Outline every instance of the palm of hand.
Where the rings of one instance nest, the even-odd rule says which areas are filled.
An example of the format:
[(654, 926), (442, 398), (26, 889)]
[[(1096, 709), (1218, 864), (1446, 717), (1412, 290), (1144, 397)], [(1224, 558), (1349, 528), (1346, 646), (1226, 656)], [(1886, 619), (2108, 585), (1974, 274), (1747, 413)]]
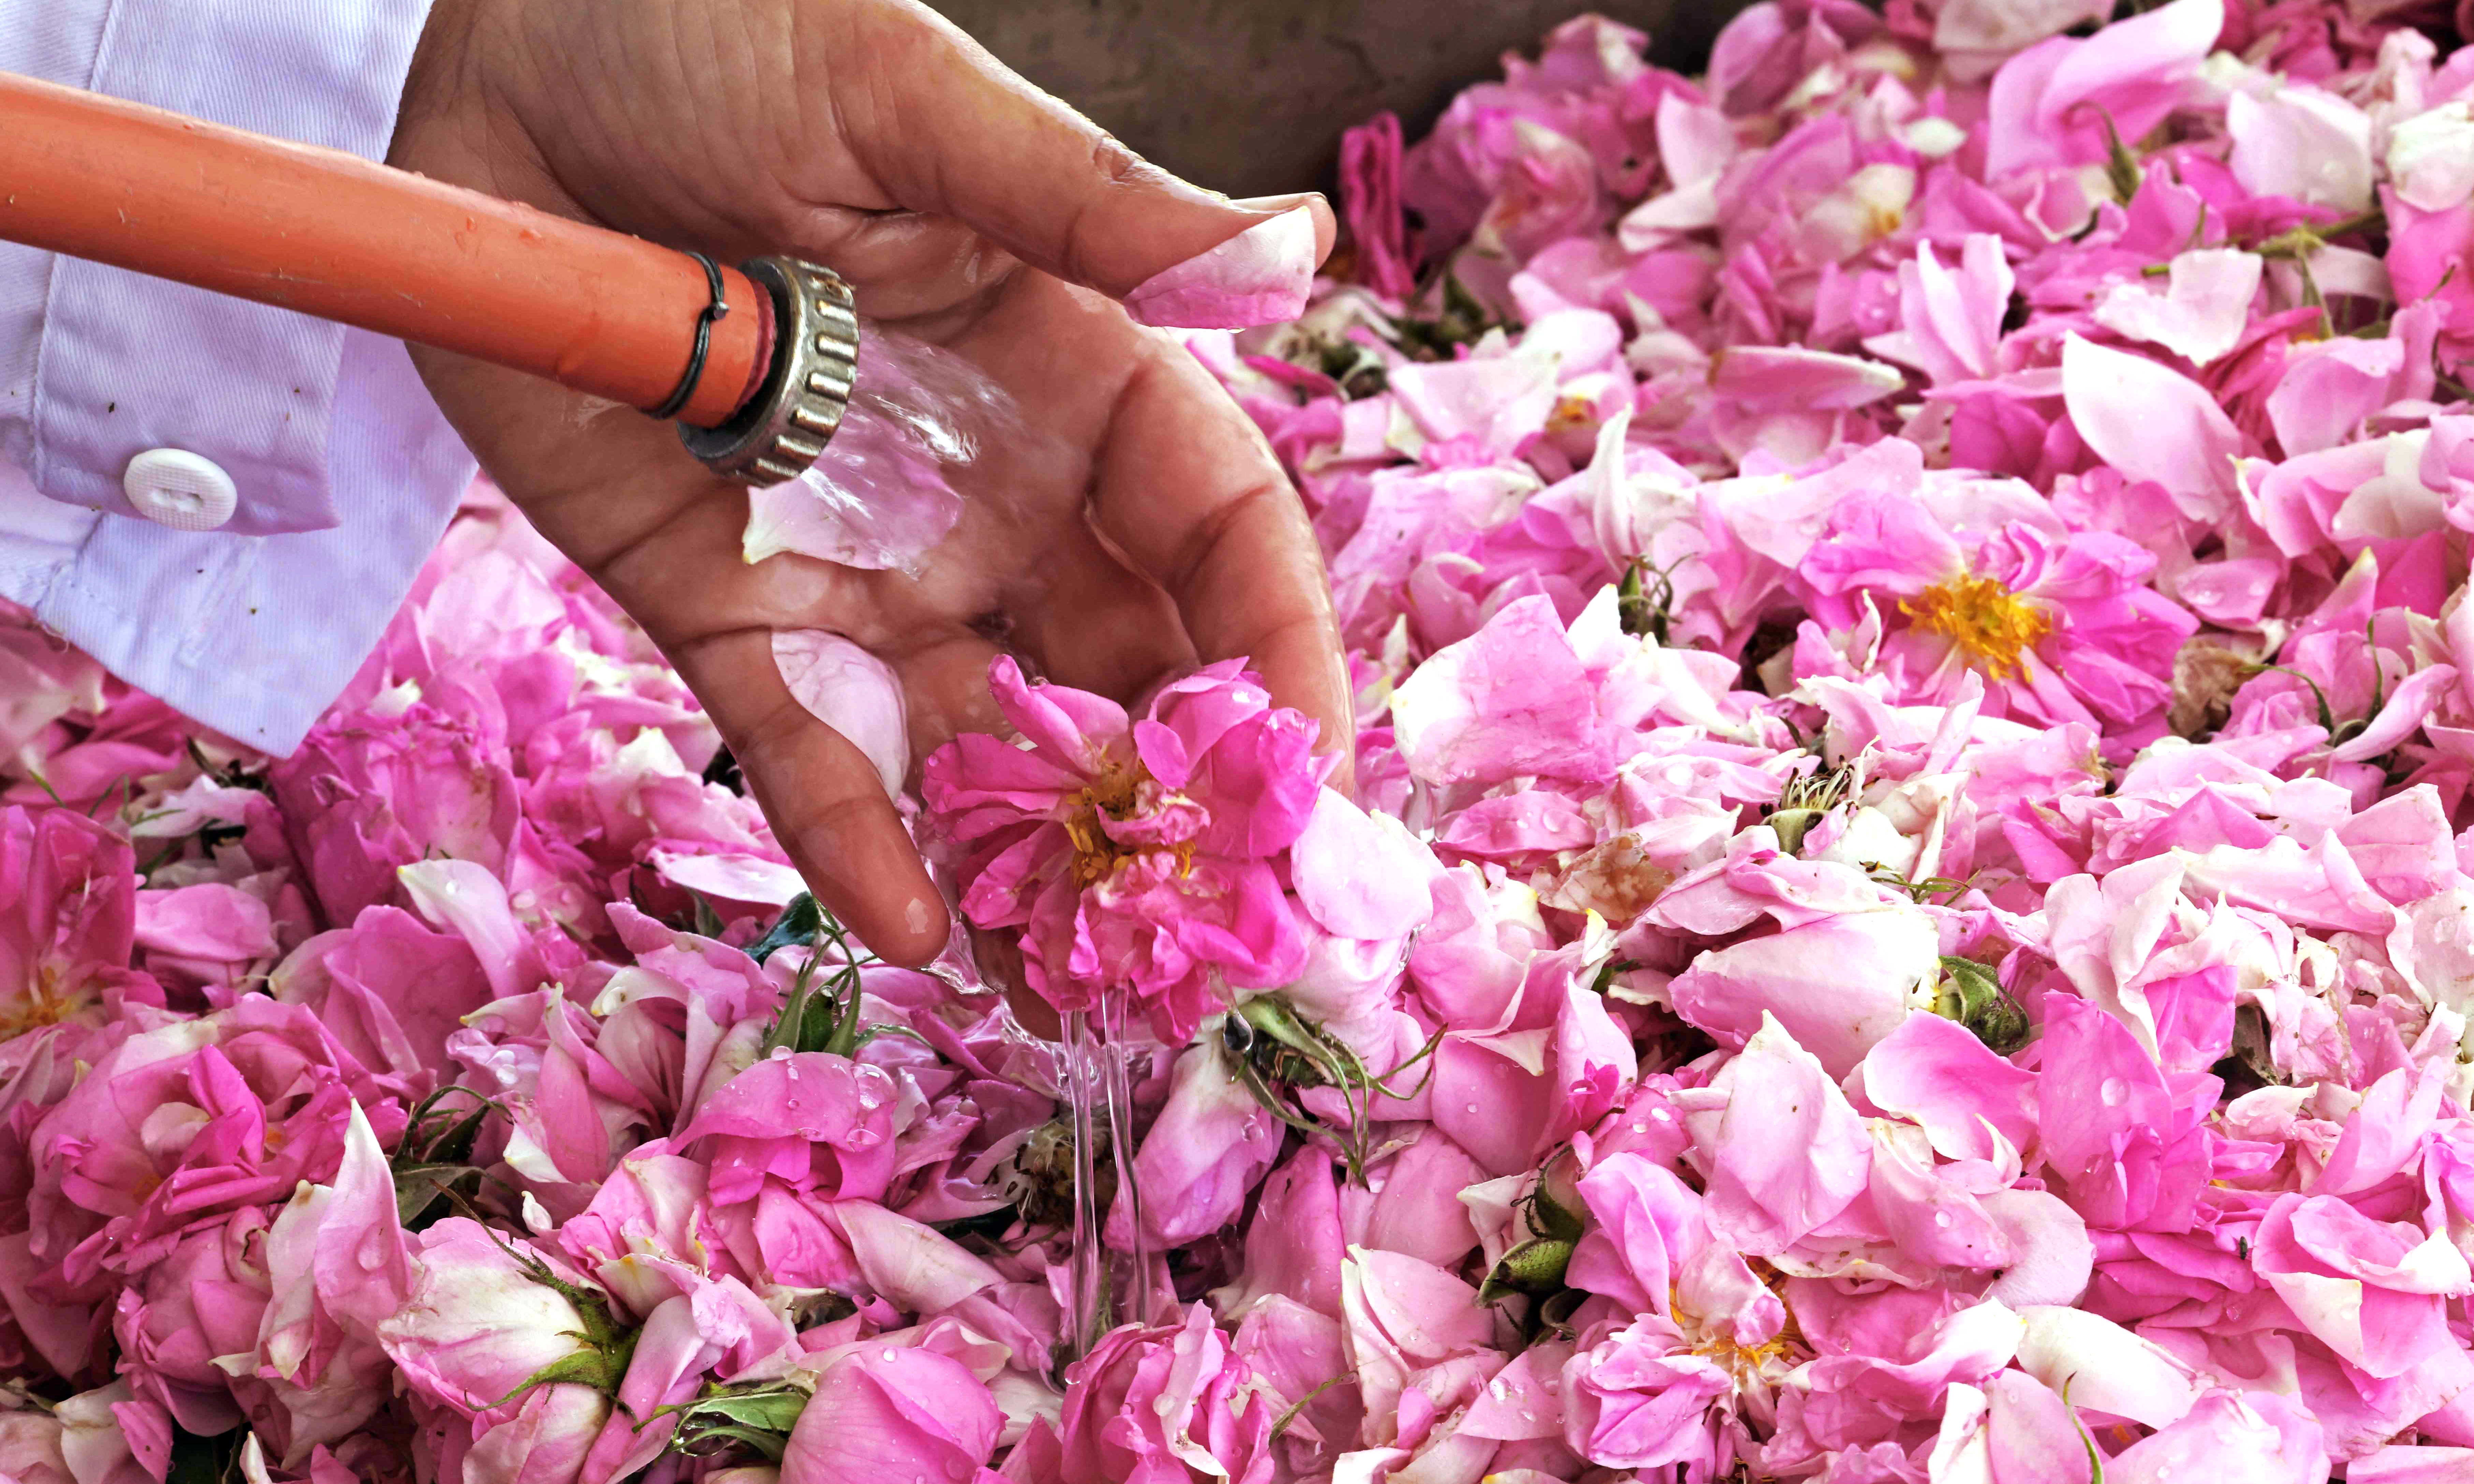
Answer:
[[(519, 0), (448, 0), (438, 9), (408, 91), (392, 161), (436, 177), (730, 258), (785, 250), (831, 263), (855, 284), (863, 311), (968, 357), (1013, 396), (1035, 438), (989, 445), (961, 480), (965, 514), (913, 573), (854, 571), (792, 555), (744, 563), (745, 491), (702, 472), (663, 425), (538, 381), (445, 354), (418, 353), (424, 378), (469, 445), (545, 534), (597, 579), (665, 650), (714, 716), (786, 847), (826, 902), (887, 959), (918, 962), (942, 945), (946, 915), (867, 760), (791, 698), (771, 657), (776, 631), (826, 628), (879, 654), (903, 682), (914, 757), (961, 731), (996, 729), (985, 672), (1001, 643), (1061, 682), (1129, 699), (1200, 659), (1249, 654), (1276, 695), (1321, 718), (1327, 742), (1351, 736), (1327, 592), (1304, 515), (1260, 436), (1179, 345), (1044, 267), (1118, 293), (1259, 219), (1142, 167), (916, 8), (890, 0), (755, 0), (691, 7), (657, 0), (591, 8)], [(1031, 268), (976, 230), (1005, 236)]]

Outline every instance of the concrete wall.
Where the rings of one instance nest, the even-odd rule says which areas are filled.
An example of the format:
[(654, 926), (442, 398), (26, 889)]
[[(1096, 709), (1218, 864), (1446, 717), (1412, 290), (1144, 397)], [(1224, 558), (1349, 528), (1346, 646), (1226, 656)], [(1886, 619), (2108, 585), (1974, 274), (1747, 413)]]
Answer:
[[(1553, 25), (1589, 7), (1582, 0), (929, 0), (1029, 79), (1066, 99), (1152, 160), (1200, 183), (1242, 197), (1329, 185), (1341, 130), (1387, 108), (1400, 112), (1414, 138), (1462, 85), (1499, 74), (1498, 58), (1507, 49), (1531, 47)], [(1651, 33), (1655, 60), (1682, 70), (1698, 69), (1717, 30), (1746, 0), (1600, 0), (1597, 11)]]

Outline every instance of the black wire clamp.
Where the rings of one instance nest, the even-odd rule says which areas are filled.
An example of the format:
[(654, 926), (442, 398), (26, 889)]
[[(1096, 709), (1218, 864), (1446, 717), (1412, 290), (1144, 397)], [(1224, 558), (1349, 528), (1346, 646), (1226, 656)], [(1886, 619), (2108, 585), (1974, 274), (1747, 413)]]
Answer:
[(703, 269), (710, 287), (710, 303), (698, 317), (690, 361), (680, 382), (670, 397), (648, 414), (658, 420), (670, 420), (687, 404), (700, 380), (709, 354), (713, 325), (729, 313), (722, 278), (715, 259), (704, 254), (691, 250), (686, 254)]

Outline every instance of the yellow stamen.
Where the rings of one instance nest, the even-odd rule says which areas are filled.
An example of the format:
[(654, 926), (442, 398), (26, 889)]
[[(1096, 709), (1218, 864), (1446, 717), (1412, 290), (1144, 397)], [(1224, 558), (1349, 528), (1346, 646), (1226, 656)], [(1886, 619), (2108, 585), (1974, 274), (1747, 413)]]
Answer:
[(1138, 764), (1131, 771), (1112, 766), (1079, 793), (1075, 811), (1063, 823), (1075, 851), (1070, 869), (1077, 887), (1088, 887), (1111, 876), (1122, 864), (1139, 853), (1109, 837), (1102, 821), (1102, 815), (1121, 821), (1131, 816), (1147, 773)]
[[(1679, 1286), (1670, 1282), (1669, 1310), (1681, 1327), (1686, 1322), (1702, 1332), (1702, 1337), (1693, 1348), (1693, 1353), (1710, 1357), (1732, 1367), (1758, 1370), (1765, 1361), (1783, 1358), (1803, 1340), (1791, 1315), (1778, 1335), (1750, 1347), (1737, 1344), (1722, 1329), (1706, 1326), (1704, 1321), (1682, 1306)], [(1783, 1274), (1773, 1282), (1770, 1276), (1775, 1272), (1756, 1258), (1750, 1261), (1774, 1292), (1783, 1287)]]
[(58, 966), (44, 962), (36, 967), (33, 981), (14, 1002), (0, 1007), (0, 1042), (62, 1021), (84, 1010), (86, 1002), (75, 987), (61, 985)]
[(1559, 399), (1547, 422), (1547, 430), (1557, 432), (1569, 431), (1585, 427), (1592, 421), (1596, 405), (1590, 398), (1572, 393), (1564, 393)]
[(2025, 655), (2054, 628), (2050, 615), (2045, 609), (2018, 596), (1994, 578), (1961, 575), (1932, 586), (1899, 607), (1922, 630), (1946, 636), (1992, 679), (2024, 678), (2026, 669)]

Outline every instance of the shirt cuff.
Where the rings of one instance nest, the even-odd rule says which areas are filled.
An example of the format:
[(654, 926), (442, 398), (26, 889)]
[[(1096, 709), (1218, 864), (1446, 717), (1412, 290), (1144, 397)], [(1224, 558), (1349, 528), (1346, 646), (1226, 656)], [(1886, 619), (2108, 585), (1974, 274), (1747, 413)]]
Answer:
[[(31, 472), (36, 488), (52, 499), (120, 516), (138, 517), (121, 484), (129, 460), (151, 450), (181, 450), (211, 460), (232, 477), (238, 499), (223, 532), (255, 536), (337, 526), (329, 447), (333, 402), (347, 332), (342, 326), (62, 255), (53, 265), (33, 379)], [(382, 158), (430, 0), (119, 0), (103, 25), (88, 89), (244, 130)]]
[(271, 754), (288, 754), (352, 677), (396, 614), (474, 474), (474, 462), (430, 401), (401, 342), (352, 329), (345, 334), (334, 436), (334, 478), (345, 493), (343, 522), (329, 529), (253, 537), (182, 531), (78, 511), (35, 497), (22, 471), (0, 460), (0, 596), (31, 607), (40, 621), (126, 681), (231, 739)]

